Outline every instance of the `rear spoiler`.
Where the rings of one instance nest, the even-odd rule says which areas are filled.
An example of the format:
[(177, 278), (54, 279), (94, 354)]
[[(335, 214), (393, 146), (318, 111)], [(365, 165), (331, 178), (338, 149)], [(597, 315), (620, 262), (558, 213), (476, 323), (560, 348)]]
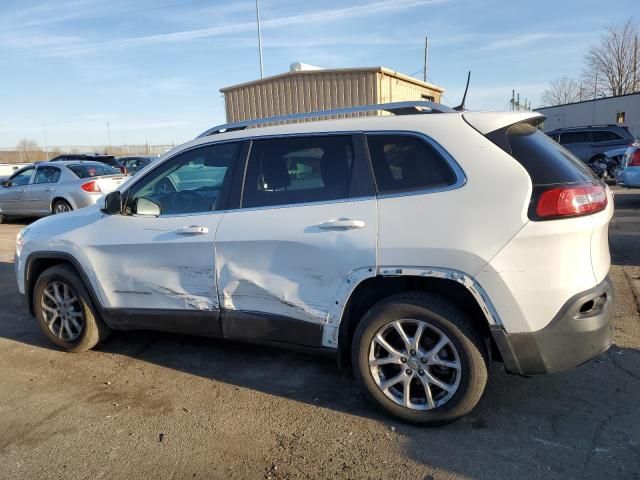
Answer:
[(525, 122), (537, 125), (545, 119), (545, 116), (537, 112), (464, 112), (462, 116), (469, 125), (479, 132), (484, 135), (502, 128), (518, 123)]

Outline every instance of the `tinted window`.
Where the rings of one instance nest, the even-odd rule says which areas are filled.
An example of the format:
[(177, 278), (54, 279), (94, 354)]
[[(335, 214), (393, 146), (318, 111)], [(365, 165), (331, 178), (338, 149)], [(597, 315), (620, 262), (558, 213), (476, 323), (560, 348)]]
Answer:
[(593, 131), (593, 142), (603, 142), (614, 141), (622, 139), (622, 137), (615, 133), (611, 131)]
[(34, 167), (23, 170), (10, 178), (11, 185), (16, 186), (27, 185), (30, 180), (34, 170)]
[(212, 145), (188, 151), (178, 155), (151, 171), (133, 186), (128, 196), (126, 213), (136, 213), (136, 206), (139, 199), (143, 199), (160, 207), (160, 214), (180, 214), (204, 212), (221, 208), (221, 195), (224, 187), (228, 181), (230, 170), (238, 155), (241, 143), (227, 143), (216, 145)]
[(583, 143), (590, 142), (591, 140), (589, 132), (585, 131), (577, 131), (575, 132), (564, 132), (560, 134), (560, 143), (563, 145), (568, 144)]
[(139, 171), (145, 166), (150, 163), (150, 160), (145, 158), (131, 158), (124, 160), (124, 164), (128, 171), (135, 172)]
[(351, 136), (320, 136), (259, 140), (253, 141), (245, 180), (242, 207), (268, 206), (330, 200), (349, 197), (349, 189), (354, 161), (354, 151)]
[(60, 169), (53, 167), (48, 166), (46, 167), (38, 167), (36, 173), (34, 181), (35, 184), (55, 183), (59, 180), (61, 173)]
[(119, 171), (105, 164), (97, 163), (90, 163), (86, 164), (66, 165), (74, 174), (80, 178), (85, 178), (98, 176), (120, 174)]
[(594, 182), (594, 177), (590, 169), (572, 154), (535, 127), (527, 123), (521, 123), (490, 133), (487, 137), (513, 156), (528, 172), (535, 186), (563, 183)]
[(448, 163), (433, 146), (418, 138), (412, 136), (392, 135), (368, 135), (367, 139), (373, 168), (378, 189), (382, 193), (389, 192), (442, 187), (452, 185), (456, 180), (456, 176)]

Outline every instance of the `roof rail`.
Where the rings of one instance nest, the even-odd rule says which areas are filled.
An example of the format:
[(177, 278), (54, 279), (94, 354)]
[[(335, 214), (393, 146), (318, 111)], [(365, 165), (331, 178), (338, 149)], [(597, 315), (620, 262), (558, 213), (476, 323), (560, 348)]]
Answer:
[(243, 121), (219, 125), (209, 129), (202, 133), (197, 138), (244, 129), (254, 126), (277, 122), (285, 122), (302, 119), (340, 115), (372, 111), (385, 111), (400, 115), (423, 113), (455, 113), (454, 109), (434, 102), (424, 101), (408, 101), (404, 102), (397, 102), (342, 108), (319, 111), (290, 114)]

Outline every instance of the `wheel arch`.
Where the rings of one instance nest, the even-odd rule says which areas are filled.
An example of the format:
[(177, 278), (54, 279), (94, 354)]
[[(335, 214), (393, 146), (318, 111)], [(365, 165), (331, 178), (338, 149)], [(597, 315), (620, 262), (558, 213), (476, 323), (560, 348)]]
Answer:
[[(490, 330), (492, 326), (501, 326), (502, 322), (486, 294), (477, 282), (464, 273), (446, 269), (384, 268), (379, 270), (379, 274), (363, 279), (354, 287), (344, 305), (337, 332), (338, 363), (342, 369), (349, 365), (352, 339), (357, 325), (367, 311), (376, 303), (393, 295), (403, 292), (429, 292), (436, 293), (453, 302), (468, 315), (486, 340), (491, 357), (501, 359), (500, 351), (494, 341)], [(395, 272), (391, 276), (386, 272)]]
[(78, 261), (71, 254), (60, 252), (38, 252), (32, 254), (26, 259), (24, 273), (24, 281), (26, 298), (30, 313), (34, 315), (33, 306), (33, 294), (36, 282), (39, 276), (46, 270), (51, 267), (58, 265), (67, 265), (77, 273), (83, 285), (87, 290), (95, 307), (101, 310), (97, 297), (88, 276)]
[(59, 195), (55, 195), (50, 204), (50, 212), (53, 213), (54, 211), (54, 205), (59, 201), (63, 201), (70, 205), (72, 209), (76, 209), (75, 208), (74, 204), (70, 199), (58, 194)]

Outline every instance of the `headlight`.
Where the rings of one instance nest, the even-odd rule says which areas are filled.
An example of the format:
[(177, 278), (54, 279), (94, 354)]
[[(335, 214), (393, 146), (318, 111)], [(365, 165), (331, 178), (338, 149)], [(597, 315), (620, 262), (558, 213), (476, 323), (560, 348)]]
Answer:
[(29, 229), (29, 227), (27, 227), (23, 229), (17, 234), (16, 243), (16, 256), (20, 256), (25, 241), (24, 239)]

